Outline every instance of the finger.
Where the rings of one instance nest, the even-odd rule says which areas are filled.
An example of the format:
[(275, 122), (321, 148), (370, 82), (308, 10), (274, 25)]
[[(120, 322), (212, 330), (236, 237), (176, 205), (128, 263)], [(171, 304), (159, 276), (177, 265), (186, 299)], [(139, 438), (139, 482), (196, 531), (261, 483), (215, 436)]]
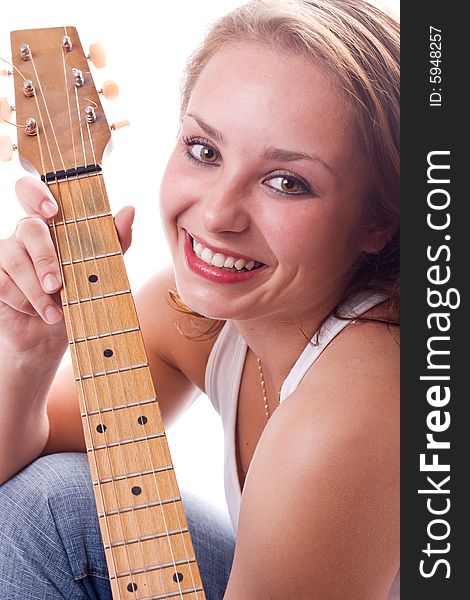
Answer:
[(56, 292), (61, 288), (61, 277), (59, 264), (54, 246), (49, 231), (48, 225), (38, 218), (29, 217), (20, 221), (17, 226), (15, 235), (17, 243), (25, 249), (33, 265), (38, 279), (44, 291), (49, 294)]
[(21, 205), (28, 216), (40, 216), (47, 219), (55, 215), (58, 210), (58, 206), (48, 188), (40, 179), (30, 176), (25, 176), (17, 181), (15, 187), (16, 193)]
[(0, 302), (1, 302), (9, 306), (13, 309), (19, 312), (32, 316), (37, 316), (37, 313), (24, 295), (19, 289), (10, 277), (4, 270), (0, 268)]
[(16, 251), (4, 251), (2, 255), (2, 267), (5, 272), (11, 279), (42, 319), (49, 324), (54, 324), (59, 322), (62, 317), (62, 312), (52, 297), (43, 290), (39, 282), (33, 265), (27, 252), (21, 246), (17, 245)]
[(132, 206), (125, 206), (116, 214), (114, 219), (122, 250), (125, 253), (131, 244), (132, 240), (132, 226), (135, 214), (135, 208)]

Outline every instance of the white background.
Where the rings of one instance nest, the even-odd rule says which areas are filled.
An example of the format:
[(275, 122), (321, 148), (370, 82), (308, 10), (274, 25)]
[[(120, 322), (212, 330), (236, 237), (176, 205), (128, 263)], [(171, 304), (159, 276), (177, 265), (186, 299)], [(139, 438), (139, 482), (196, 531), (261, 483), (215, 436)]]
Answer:
[[(186, 59), (202, 39), (207, 28), (216, 18), (244, 2), (237, 0), (174, 0), (170, 2), (152, 3), (147, 0), (86, 2), (82, 0), (24, 0), (7, 3), (2, 9), (0, 20), (0, 57), (10, 59), (9, 34), (11, 30), (69, 25), (77, 27), (84, 48), (98, 40), (105, 48), (109, 62), (105, 69), (92, 70), (97, 88), (105, 79), (115, 79), (121, 88), (121, 96), (112, 102), (102, 101), (110, 123), (116, 120), (129, 119), (132, 126), (114, 133), (113, 150), (104, 164), (105, 179), (113, 211), (132, 203), (136, 208), (133, 245), (126, 255), (126, 263), (132, 289), (137, 290), (152, 273), (170, 261), (158, 216), (158, 187), (164, 167), (177, 133), (180, 79)], [(201, 398), (169, 433), (172, 454), (180, 485), (192, 487), (196, 492), (206, 495), (219, 505), (224, 506), (222, 471), (222, 433), (217, 417), (205, 396)], [(24, 173), (16, 155), (11, 163), (0, 163), (0, 238), (8, 236), (23, 215), (14, 196), (14, 182)], [(7, 97), (10, 104), (14, 103), (12, 78), (0, 78), (0, 97)], [(16, 141), (16, 130), (12, 125), (0, 124), (0, 135), (9, 135)], [(396, 9), (397, 0), (387, 0)], [(0, 61), (0, 69), (8, 67)]]

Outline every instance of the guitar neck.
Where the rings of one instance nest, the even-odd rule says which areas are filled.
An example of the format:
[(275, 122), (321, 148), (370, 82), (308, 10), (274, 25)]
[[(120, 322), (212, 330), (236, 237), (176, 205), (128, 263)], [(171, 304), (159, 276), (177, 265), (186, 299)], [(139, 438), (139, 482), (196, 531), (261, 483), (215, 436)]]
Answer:
[(76, 28), (68, 27), (14, 31), (11, 35), (18, 131), (18, 151), (23, 165), (38, 172), (49, 187), (59, 206), (59, 213), (49, 224), (61, 266), (63, 285), (61, 296), (99, 520), (114, 599), (146, 600), (179, 597), (201, 600), (205, 598), (149, 368), (139, 324), (124, 265), (119, 241), (111, 214), (100, 165), (110, 138), (110, 130)]
[(199, 600), (205, 598), (150, 372), (140, 329), (119, 243), (101, 174), (73, 177), (48, 185), (59, 206), (59, 214), (49, 223), (60, 261), (64, 284), (61, 295), (97, 508), (114, 598), (162, 598), (181, 596)]

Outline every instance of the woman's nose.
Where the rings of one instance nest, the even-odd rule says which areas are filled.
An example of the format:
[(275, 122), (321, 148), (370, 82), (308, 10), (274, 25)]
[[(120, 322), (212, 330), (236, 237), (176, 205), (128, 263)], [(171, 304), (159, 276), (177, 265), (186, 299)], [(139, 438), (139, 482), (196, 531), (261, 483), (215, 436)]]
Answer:
[(204, 201), (201, 206), (201, 211), (200, 218), (205, 230), (212, 233), (231, 232), (243, 232), (249, 227), (250, 221), (250, 217), (246, 201), (246, 194), (234, 189), (234, 186), (224, 185), (216, 185), (211, 189), (207, 190)]

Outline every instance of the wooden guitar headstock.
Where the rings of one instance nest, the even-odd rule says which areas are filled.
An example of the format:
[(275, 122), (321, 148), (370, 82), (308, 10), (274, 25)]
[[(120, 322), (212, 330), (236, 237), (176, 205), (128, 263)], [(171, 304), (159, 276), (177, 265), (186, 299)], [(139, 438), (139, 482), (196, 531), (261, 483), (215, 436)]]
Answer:
[(111, 134), (77, 31), (74, 27), (58, 27), (15, 31), (11, 33), (11, 41), (14, 72), (19, 154), (23, 166), (29, 170), (34, 169), (44, 178), (49, 173), (48, 180), (56, 179), (52, 174), (64, 171), (74, 174), (74, 169), (85, 172), (100, 164)]

